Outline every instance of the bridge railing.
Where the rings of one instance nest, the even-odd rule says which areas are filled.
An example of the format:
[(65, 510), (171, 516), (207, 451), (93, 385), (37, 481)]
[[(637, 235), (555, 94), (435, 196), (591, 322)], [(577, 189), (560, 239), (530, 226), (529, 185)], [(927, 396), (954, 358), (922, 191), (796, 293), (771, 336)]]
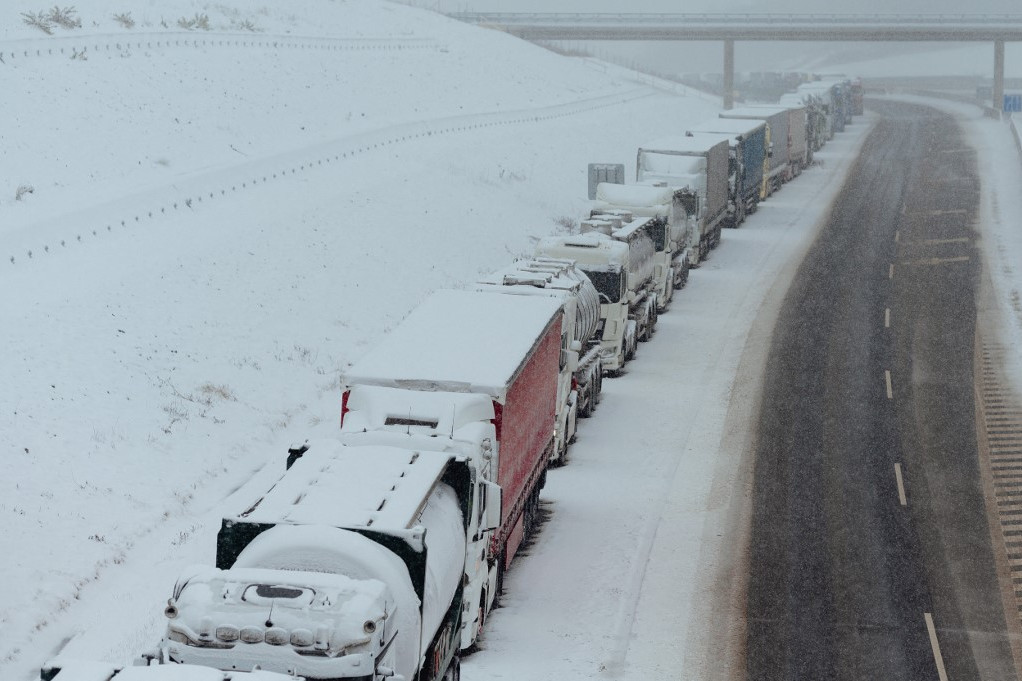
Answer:
[(508, 13), (454, 12), (446, 15), (463, 22), (482, 24), (492, 23), (513, 25), (518, 24), (608, 25), (619, 24), (635, 25), (658, 24), (726, 24), (759, 25), (789, 24), (793, 23), (819, 25), (868, 25), (889, 26), (894, 25), (917, 26), (939, 25), (944, 26), (997, 26), (1005, 23), (1022, 24), (1022, 14), (874, 14), (788, 13), (784, 14), (762, 13), (688, 13), (684, 14), (672, 13)]

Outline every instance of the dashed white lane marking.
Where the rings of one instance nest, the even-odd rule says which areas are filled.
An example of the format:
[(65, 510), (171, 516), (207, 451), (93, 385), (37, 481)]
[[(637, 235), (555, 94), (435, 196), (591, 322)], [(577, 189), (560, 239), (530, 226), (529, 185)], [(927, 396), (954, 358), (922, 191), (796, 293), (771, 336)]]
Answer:
[(895, 235), (895, 243), (898, 243), (900, 240), (900, 230), (896, 230)]
[(886, 308), (885, 313), (885, 328), (889, 328), (890, 326), (890, 308)]
[(894, 466), (898, 491), (899, 501), (902, 506), (906, 506), (907, 502), (903, 480), (902, 472), (900, 463), (895, 463)]
[(934, 239), (928, 239), (917, 243), (927, 245), (961, 244), (969, 243), (970, 239), (966, 237), (962, 237), (958, 238)]
[(931, 646), (933, 653), (940, 681), (947, 681), (948, 677), (945, 669), (932, 617), (930, 613), (924, 613), (924, 618), (928, 632)]
[(892, 262), (889, 267), (889, 279), (893, 279), (894, 273), (894, 265)]
[(958, 257), (936, 258), (937, 257), (903, 262), (904, 265), (913, 266), (934, 266), (952, 263), (966, 262), (970, 260), (970, 256), (956, 256)]
[(885, 375), (886, 393), (888, 399), (893, 399), (893, 392), (891, 375), (890, 370), (885, 370)]

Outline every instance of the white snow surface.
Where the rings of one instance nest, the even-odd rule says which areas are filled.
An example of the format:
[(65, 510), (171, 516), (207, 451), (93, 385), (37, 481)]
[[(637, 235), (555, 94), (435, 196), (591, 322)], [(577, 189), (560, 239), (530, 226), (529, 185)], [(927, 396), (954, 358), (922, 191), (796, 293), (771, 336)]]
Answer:
[(483, 393), (503, 404), (511, 386), (547, 328), (562, 317), (562, 302), (546, 297), (515, 297), (492, 291), (440, 290), (435, 292), (411, 312), (392, 333), (388, 334), (347, 371), (342, 379), (346, 385), (372, 385), (388, 387), (423, 386), (430, 390)]
[[(2, 450), (0, 566), (0, 678), (27, 681), (56, 652), (123, 663), (156, 644), (164, 626), (163, 605), (183, 565), (212, 562), (220, 517), (273, 484), (293, 441), (336, 434), (341, 374), (434, 289), (462, 285), (531, 251), (535, 241), (585, 213), (586, 163), (630, 161), (642, 140), (676, 134), (717, 114), (716, 100), (594, 60), (561, 57), (499, 33), (457, 24), (427, 12), (370, 0), (293, 0), (279, 5), (195, 0), (78, 0), (82, 27), (47, 35), (22, 23), (20, 13), (33, 8), (6, 4), (0, 12), (0, 64), (8, 97), (0, 112), (4, 143), (0, 183), (0, 444)], [(462, 666), (465, 679), (724, 678), (740, 662), (743, 501), (748, 492), (748, 450), (766, 347), (776, 308), (870, 124), (862, 117), (817, 154), (819, 163), (771, 198), (694, 273), (624, 376), (606, 382), (596, 417), (584, 421), (566, 467), (551, 472), (542, 500), (551, 517), (509, 573), (503, 607), (491, 614), (480, 649)], [(1011, 300), (1019, 291), (1022, 238), (1012, 219), (1021, 212), (1019, 155), (1005, 126), (960, 109), (983, 170), (983, 241), (1006, 343), (1022, 342), (1022, 320)], [(178, 28), (177, 19), (208, 14), (210, 31)], [(112, 17), (130, 9), (136, 25), (128, 30)]]
[(669, 214), (674, 192), (671, 188), (628, 184), (623, 185), (612, 183), (598, 183), (596, 194), (597, 207), (601, 206), (600, 202), (616, 206), (629, 206), (650, 208), (660, 212), (654, 214), (665, 215)]
[(373, 446), (351, 447), (332, 440), (318, 440), (310, 443), (309, 448), (255, 505), (241, 513), (241, 520), (258, 523), (323, 524), (340, 527), (370, 527), (387, 530), (406, 530), (415, 526), (421, 505), (443, 472), (450, 456), (435, 452), (415, 452), (395, 447)]
[(760, 128), (765, 127), (766, 123), (762, 120), (717, 118), (716, 119), (705, 121), (695, 126), (687, 129), (692, 132), (698, 132), (721, 133), (733, 135), (743, 135), (747, 136)]

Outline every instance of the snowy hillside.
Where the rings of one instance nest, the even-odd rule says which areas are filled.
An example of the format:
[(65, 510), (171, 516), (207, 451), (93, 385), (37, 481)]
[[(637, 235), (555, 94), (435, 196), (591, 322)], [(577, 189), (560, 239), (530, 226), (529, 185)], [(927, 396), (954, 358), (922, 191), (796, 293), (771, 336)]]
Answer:
[[(264, 465), (273, 476), (289, 442), (337, 428), (338, 373), (434, 287), (456, 286), (508, 262), (584, 207), (585, 164), (593, 159), (629, 162), (640, 139), (675, 130), (680, 116), (695, 120), (714, 114), (714, 104), (659, 91), (624, 72), (582, 60), (570, 60), (496, 33), (456, 24), (431, 13), (377, 2), (309, 0), (244, 12), (199, 1), (132, 3), (130, 30), (112, 18), (128, 5), (94, 0), (75, 4), (82, 28), (41, 30), (23, 24), (21, 14), (34, 8), (6, 6), (0, 50), (6, 88), (16, 93), (0, 113), (5, 142), (0, 204), (2, 371), (0, 430), (6, 468), (0, 486), (3, 513), (0, 675), (24, 679), (68, 637), (88, 626), (126, 627), (138, 640), (104, 639), (114, 657), (156, 639), (160, 601), (183, 563), (209, 560), (215, 527), (201, 519)], [(207, 14), (210, 30), (178, 28), (176, 20)]]

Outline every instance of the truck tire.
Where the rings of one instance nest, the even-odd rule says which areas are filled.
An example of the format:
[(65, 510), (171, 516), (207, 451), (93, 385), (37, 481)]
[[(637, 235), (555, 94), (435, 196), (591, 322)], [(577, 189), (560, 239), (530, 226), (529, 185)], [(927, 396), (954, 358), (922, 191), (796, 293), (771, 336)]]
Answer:
[(460, 681), (460, 655), (456, 652), (443, 676), (443, 681)]
[(675, 283), (675, 288), (680, 290), (686, 285), (688, 278), (689, 268), (687, 265), (687, 258), (685, 262), (679, 266)]
[(595, 380), (595, 376), (590, 376), (582, 395), (580, 395), (580, 404), (582, 405), (579, 410), (578, 414), (580, 418), (588, 418), (592, 415), (594, 405), (593, 400), (594, 398), (593, 387)]
[(491, 609), (499, 608), (502, 595), (505, 571), (505, 549), (503, 549), (497, 557), (497, 568), (494, 591), (495, 592)]
[(553, 467), (561, 467), (565, 465), (567, 461), (567, 455), (569, 447), (569, 441), (567, 437), (562, 437), (561, 441), (561, 445), (556, 458), (549, 464)]

